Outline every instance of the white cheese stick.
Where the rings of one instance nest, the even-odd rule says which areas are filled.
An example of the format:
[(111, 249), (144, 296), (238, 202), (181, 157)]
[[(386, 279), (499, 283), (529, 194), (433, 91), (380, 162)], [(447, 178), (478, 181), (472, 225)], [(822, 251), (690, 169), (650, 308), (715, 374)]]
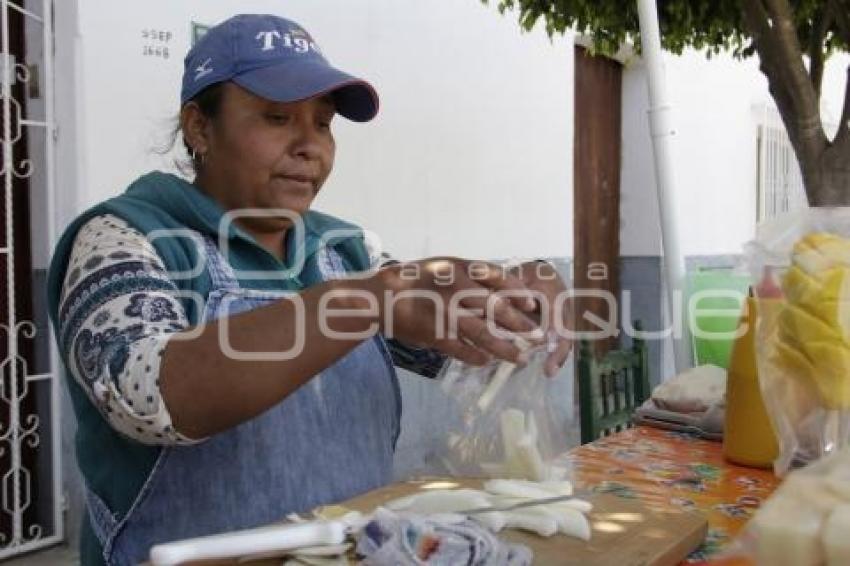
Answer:
[(548, 467), (543, 460), (536, 442), (528, 434), (516, 445), (516, 458), (519, 465), (524, 472), (523, 477), (536, 481), (543, 481), (549, 479), (549, 474)]
[(539, 511), (531, 511), (530, 507), (529, 509), (520, 509), (504, 513), (506, 521), (505, 528), (515, 528), (532, 532), (544, 537), (549, 537), (558, 532), (558, 525), (556, 519), (550, 515)]
[(573, 509), (585, 514), (591, 513), (593, 506), (591, 502), (581, 499), (573, 498), (567, 500), (551, 504), (553, 508), (563, 507)]
[(503, 361), (498, 366), (492, 378), (479, 398), (477, 402), (478, 408), (483, 412), (487, 411), (497, 395), (513, 372), (516, 367), (512, 362)]
[(516, 409), (507, 409), (500, 414), (500, 429), (504, 455), (504, 474), (511, 477), (516, 477), (523, 474), (523, 469), (517, 458), (516, 447), (525, 434), (525, 416), (523, 412)]
[(568, 496), (573, 494), (573, 486), (571, 482), (566, 480), (549, 480), (547, 481), (539, 482), (539, 486), (543, 489), (550, 492), (554, 495), (559, 496)]
[(451, 490), (436, 490), (426, 491), (409, 496), (393, 500), (383, 505), (390, 510), (424, 514), (451, 513), (483, 507), (490, 507), (490, 502), (485, 492), (471, 489), (455, 489)]
[(559, 532), (568, 536), (574, 537), (586, 541), (590, 540), (591, 536), (591, 529), (590, 524), (586, 516), (579, 510), (566, 506), (545, 506), (556, 514), (556, 519), (558, 523)]
[(524, 509), (531, 513), (536, 513), (553, 518), (556, 522), (559, 532), (566, 535), (586, 541), (591, 539), (591, 529), (590, 524), (584, 514), (577, 510), (572, 508), (563, 506), (559, 507), (552, 505), (541, 505)]
[[(486, 412), (496, 397), (516, 368), (516, 365), (507, 361), (503, 361), (498, 366), (493, 376), (484, 391), (479, 398), (477, 404), (479, 408), (482, 412)], [(516, 335), (513, 340), (514, 345), (522, 351), (528, 350), (531, 346), (529, 342)]]
[(553, 492), (545, 488), (542, 483), (534, 482), (523, 480), (501, 479), (493, 479), (486, 481), (483, 485), (484, 491), (496, 495), (511, 497), (522, 499), (542, 499), (549, 498), (560, 495), (570, 495), (571, 491), (568, 493), (561, 493)]

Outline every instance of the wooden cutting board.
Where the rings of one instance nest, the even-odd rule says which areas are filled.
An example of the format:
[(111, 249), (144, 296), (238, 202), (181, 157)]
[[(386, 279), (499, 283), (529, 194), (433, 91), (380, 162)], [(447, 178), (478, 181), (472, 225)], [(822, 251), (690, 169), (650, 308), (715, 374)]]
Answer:
[[(590, 494), (583, 498), (593, 502), (594, 508), (590, 515), (592, 530), (591, 540), (587, 542), (561, 535), (546, 538), (516, 530), (501, 531), (500, 536), (507, 540), (527, 545), (534, 552), (534, 564), (543, 566), (558, 565), (611, 566), (670, 566), (678, 564), (703, 541), (707, 532), (707, 520), (701, 514), (682, 511), (664, 513), (650, 510), (638, 501), (605, 494)], [(435, 488), (447, 482), (456, 483), (461, 487), (480, 488), (480, 480), (421, 480), (394, 484), (374, 491), (341, 504), (355, 510), (366, 512), (390, 500), (412, 494), (423, 489)]]
[[(592, 530), (591, 540), (587, 542), (562, 535), (547, 538), (511, 529), (502, 531), (499, 536), (507, 540), (527, 545), (534, 552), (534, 564), (542, 566), (567, 565), (600, 566), (672, 566), (678, 564), (704, 540), (707, 530), (707, 521), (701, 514), (682, 511), (664, 513), (647, 509), (641, 502), (604, 494), (590, 494), (581, 498), (593, 502), (594, 508), (590, 515)], [(453, 487), (481, 488), (482, 480), (432, 479), (398, 483), (376, 490), (339, 504), (348, 509), (367, 513), (390, 500), (412, 494), (422, 490)], [(279, 566), (279, 559), (212, 560), (192, 562), (191, 566)]]

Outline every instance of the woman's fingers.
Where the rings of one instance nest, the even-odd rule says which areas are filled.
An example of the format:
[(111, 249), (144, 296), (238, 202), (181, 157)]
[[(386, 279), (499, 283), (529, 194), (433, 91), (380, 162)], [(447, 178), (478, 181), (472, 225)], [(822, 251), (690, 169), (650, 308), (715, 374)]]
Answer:
[(474, 366), (482, 366), (488, 363), (492, 359), (490, 355), (482, 350), (468, 344), (459, 339), (453, 340), (440, 340), (435, 343), (434, 347), (445, 354), (451, 357)]
[(544, 367), (544, 373), (549, 377), (554, 377), (566, 361), (573, 347), (573, 341), (564, 336), (566, 330), (570, 327), (572, 315), (571, 308), (567, 303), (561, 312), (554, 309), (550, 309), (547, 333), (547, 336), (554, 340), (554, 348), (547, 357)]
[(529, 315), (537, 306), (536, 298), (546, 299), (541, 292), (529, 289), (523, 281), (498, 266), (484, 262), (469, 262), (464, 277), (459, 278), (453, 291), (460, 300), (462, 306), (481, 314), (482, 318), (495, 324), (498, 328), (492, 330), (491, 334), (499, 335), (498, 329), (505, 329), (500, 337), (506, 339), (512, 338), (510, 334), (522, 334), (523, 338), (531, 342), (542, 342), (543, 333), (539, 326)]
[(563, 366), (568, 358), (573, 346), (572, 341), (567, 340), (559, 336), (556, 339), (555, 348), (547, 357), (545, 362), (544, 371), (547, 377), (554, 377)]
[(500, 336), (501, 332), (492, 325), (471, 313), (458, 313), (461, 315), (457, 321), (457, 338), (466, 341), (472, 345), (500, 359), (516, 363), (527, 363), (527, 355), (511, 341)]
[(520, 278), (508, 272), (502, 267), (485, 262), (468, 262), (466, 276), (473, 282), (481, 286), (497, 291), (502, 291), (504, 296), (517, 308), (525, 312), (532, 312), (536, 309), (535, 293), (529, 289)]
[[(501, 295), (501, 291), (491, 292), (485, 288), (479, 287), (468, 291), (468, 296), (459, 301), (463, 307), (475, 312), (482, 313), (484, 319), (493, 321), (501, 328), (511, 333), (521, 334), (524, 338), (531, 342), (542, 342), (543, 332), (535, 322), (524, 313), (516, 308), (509, 299)], [(511, 338), (507, 334), (502, 338)]]

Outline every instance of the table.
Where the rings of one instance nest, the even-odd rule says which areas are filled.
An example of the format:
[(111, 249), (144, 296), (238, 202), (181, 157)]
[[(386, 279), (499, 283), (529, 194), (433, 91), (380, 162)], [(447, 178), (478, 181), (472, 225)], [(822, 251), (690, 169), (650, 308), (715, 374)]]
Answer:
[(687, 559), (686, 564), (704, 564), (735, 537), (762, 502), (774, 491), (780, 481), (771, 471), (733, 465), (723, 459), (721, 443), (699, 439), (690, 435), (641, 426), (633, 428), (576, 448), (571, 452), (576, 485), (593, 491), (613, 494), (624, 498), (639, 499), (649, 506), (660, 509), (675, 507), (699, 510), (706, 515), (709, 523), (708, 535), (704, 544)]
[[(721, 443), (699, 439), (689, 435), (641, 426), (627, 430), (579, 447), (569, 452), (574, 474), (573, 478), (577, 488), (637, 501), (653, 510), (661, 512), (684, 509), (699, 511), (707, 517), (709, 525), (708, 534), (703, 545), (686, 559), (685, 564), (709, 564), (712, 556), (733, 540), (765, 498), (771, 494), (780, 482), (771, 471), (736, 466), (723, 460)], [(234, 566), (240, 564), (233, 559), (204, 563), (204, 565)], [(279, 564), (279, 560), (250, 561), (251, 566)], [(376, 491), (356, 499), (367, 498)]]

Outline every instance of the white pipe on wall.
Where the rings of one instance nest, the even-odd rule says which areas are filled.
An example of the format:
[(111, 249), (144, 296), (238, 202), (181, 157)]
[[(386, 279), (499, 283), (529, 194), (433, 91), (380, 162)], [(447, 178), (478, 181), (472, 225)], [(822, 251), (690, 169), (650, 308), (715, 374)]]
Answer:
[[(676, 133), (673, 123), (672, 110), (668, 97), (656, 2), (655, 0), (638, 0), (639, 21), (641, 33), (642, 56), (647, 66), (647, 78), (650, 102), (649, 117), (653, 148), (662, 242), (668, 304), (674, 327), (674, 355), (676, 372), (680, 372), (691, 366), (691, 339), (687, 313), (684, 309), (684, 300), (686, 269), (685, 260), (681, 250), (675, 177), (673, 165), (673, 143)], [(676, 337), (675, 326), (679, 320), (683, 321), (680, 335)], [(683, 313), (683, 317), (677, 317), (674, 313)]]

